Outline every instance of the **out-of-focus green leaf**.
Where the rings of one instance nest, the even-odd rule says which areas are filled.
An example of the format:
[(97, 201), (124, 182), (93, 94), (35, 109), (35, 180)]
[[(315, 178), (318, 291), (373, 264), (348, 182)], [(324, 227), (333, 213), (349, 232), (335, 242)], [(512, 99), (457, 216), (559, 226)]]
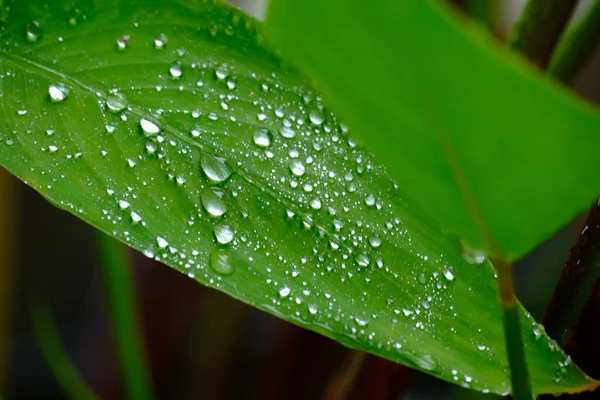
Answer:
[[(201, 1), (14, 1), (7, 2), (0, 51), (0, 163), (56, 204), (115, 237), (203, 283), (292, 322), (359, 349), (365, 350), (474, 389), (505, 393), (509, 388), (501, 315), (493, 272), (490, 266), (465, 263), (456, 240), (422, 218), (418, 210), (406, 200), (383, 168), (359, 145), (303, 77), (281, 65), (281, 60), (261, 44), (254, 21), (229, 6)], [(526, 313), (522, 313), (525, 338), (535, 391), (556, 393), (595, 384), (556, 347)]]
[(496, 44), (481, 29), (457, 18), (441, 2), (420, 0), (367, 2), (336, 0), (273, 0), (266, 29), (270, 38), (313, 77), (341, 115), (364, 140), (406, 193), (447, 230), (463, 237), (472, 247), (485, 249), (491, 254), (512, 260), (524, 255), (591, 204), (600, 193), (600, 177), (597, 173), (596, 150), (600, 144), (600, 114), (553, 83), (551, 79), (536, 73), (521, 60)]

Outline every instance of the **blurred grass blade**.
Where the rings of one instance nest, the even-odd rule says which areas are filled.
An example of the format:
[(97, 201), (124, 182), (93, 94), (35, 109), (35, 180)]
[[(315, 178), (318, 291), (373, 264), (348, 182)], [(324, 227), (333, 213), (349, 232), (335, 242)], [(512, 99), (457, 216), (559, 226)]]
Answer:
[[(451, 382), (482, 391), (507, 394), (510, 384), (496, 279), (489, 264), (468, 264), (456, 239), (425, 218), (419, 208), (405, 198), (398, 185), (330, 109), (328, 104), (303, 76), (288, 68), (263, 41), (258, 23), (232, 7), (208, 1), (133, 1), (119, 0), (71, 1), (7, 0), (0, 46), (0, 163), (56, 204), (123, 242), (201, 282), (291, 322), (325, 335), (346, 345), (407, 365)], [(518, 305), (535, 393), (551, 393), (581, 390), (597, 384), (571, 363), (563, 367), (567, 356), (544, 334), (530, 316)], [(420, 169), (401, 157), (395, 158), (409, 170)]]
[(132, 273), (132, 266), (126, 247), (107, 235), (98, 232), (98, 241), (101, 263), (105, 279), (105, 290), (108, 300), (110, 312), (112, 317), (113, 331), (128, 394), (128, 398), (132, 400), (146, 400), (152, 398), (144, 350), (144, 340), (139, 328), (139, 317), (136, 302)]
[(101, 400), (89, 387), (83, 378), (71, 362), (67, 353), (61, 344), (58, 331), (48, 306), (40, 302), (32, 303), (31, 314), (34, 333), (43, 355), (49, 367), (68, 397), (73, 400)]

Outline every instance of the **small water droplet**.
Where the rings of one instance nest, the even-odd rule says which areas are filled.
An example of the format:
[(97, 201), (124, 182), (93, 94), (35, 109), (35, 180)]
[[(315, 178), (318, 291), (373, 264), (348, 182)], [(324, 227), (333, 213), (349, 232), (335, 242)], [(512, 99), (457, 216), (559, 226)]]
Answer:
[(70, 90), (63, 84), (61, 83), (57, 83), (59, 84), (53, 84), (49, 85), (48, 91), (49, 95), (51, 101), (55, 103), (61, 102), (65, 100), (69, 94)]
[(181, 64), (179, 63), (175, 63), (170, 66), (169, 71), (170, 74), (173, 79), (178, 79), (182, 76), (183, 72), (183, 68)]
[(455, 278), (453, 273), (448, 269), (445, 269), (443, 273), (444, 277), (449, 281), (453, 281)]
[(200, 161), (200, 165), (202, 170), (211, 181), (215, 183), (220, 183), (225, 181), (232, 175), (233, 171), (227, 164), (223, 158), (218, 157), (211, 155), (207, 153), (202, 153)]
[(125, 201), (121, 201), (119, 202), (119, 206), (121, 209), (125, 209), (129, 208), (130, 204), (129, 202)]
[(301, 176), (305, 174), (305, 167), (303, 163), (301, 161), (297, 160), (293, 160), (290, 164), (290, 170), (293, 174), (297, 176)]
[(367, 253), (363, 252), (361, 253), (360, 253), (355, 257), (355, 261), (358, 266), (361, 267), (368, 267), (371, 261), (369, 256)]
[(294, 130), (289, 127), (285, 126), (278, 130), (282, 137), (290, 139), (295, 137), (296, 133)]
[(234, 268), (232, 262), (231, 257), (227, 250), (218, 248), (211, 253), (209, 257), (209, 265), (211, 269), (215, 272), (220, 275), (227, 276), (233, 274)]
[(111, 93), (107, 96), (106, 103), (106, 108), (112, 113), (118, 113), (124, 110), (128, 106), (128, 102), (125, 96), (119, 93)]
[(229, 71), (228, 67), (224, 64), (222, 64), (215, 68), (215, 76), (217, 79), (218, 80), (222, 80), (226, 79), (229, 75)]
[(272, 140), (272, 136), (269, 130), (267, 129), (261, 129), (256, 132), (255, 132), (253, 136), (253, 140), (255, 144), (261, 147), (269, 147), (271, 144)]
[(291, 291), (289, 287), (284, 287), (278, 291), (280, 296), (285, 298), (286, 297), (291, 293)]
[(134, 223), (137, 223), (141, 221), (142, 219), (142, 217), (137, 213), (133, 211), (130, 214), (131, 218)]
[(67, 21), (69, 25), (74, 26), (78, 25), (78, 23), (84, 21), (87, 17), (85, 13), (80, 9), (79, 8), (75, 8), (69, 12)]
[(418, 282), (423, 285), (427, 283), (427, 278), (424, 273), (420, 273), (417, 277)]
[(51, 154), (52, 153), (56, 153), (58, 151), (58, 147), (54, 145), (50, 145), (48, 148)]
[(324, 121), (324, 115), (322, 111), (318, 109), (314, 109), (309, 112), (309, 118), (311, 122), (315, 125), (321, 125)]
[(222, 198), (224, 193), (217, 188), (209, 188), (202, 193), (201, 198), (202, 203), (205, 209), (209, 214), (211, 216), (215, 217), (219, 217), (226, 213), (228, 209), (227, 205)]
[(221, 244), (228, 244), (233, 240), (234, 236), (234, 232), (232, 228), (228, 225), (224, 224), (217, 224), (214, 228), (214, 235), (217, 241)]
[(369, 238), (369, 242), (372, 247), (377, 248), (381, 246), (382, 242), (382, 240), (377, 236), (372, 236)]
[(129, 43), (130, 38), (128, 35), (124, 35), (116, 40), (116, 49), (119, 51), (124, 51), (127, 47)]
[(26, 40), (30, 43), (34, 43), (38, 41), (42, 38), (44, 33), (42, 28), (39, 22), (37, 21), (32, 21), (26, 25)]
[(161, 131), (160, 127), (153, 122), (145, 118), (141, 118), (140, 121), (140, 126), (143, 132), (146, 136), (153, 136), (157, 135)]
[(153, 42), (155, 48), (158, 49), (163, 49), (167, 43), (168, 41), (168, 37), (163, 33), (161, 33)]
[(160, 249), (161, 248), (166, 248), (168, 246), (168, 242), (163, 238), (161, 237), (157, 237), (157, 243)]
[(375, 198), (374, 196), (370, 194), (365, 197), (364, 201), (367, 206), (373, 206), (375, 203)]

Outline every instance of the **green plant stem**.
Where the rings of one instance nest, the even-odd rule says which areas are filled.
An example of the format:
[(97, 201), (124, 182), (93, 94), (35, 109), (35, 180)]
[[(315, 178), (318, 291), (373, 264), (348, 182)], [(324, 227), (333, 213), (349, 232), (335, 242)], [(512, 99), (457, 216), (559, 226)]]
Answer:
[(515, 400), (532, 400), (532, 393), (522, 337), (522, 333), (512, 277), (512, 264), (502, 260), (496, 260), (494, 264), (498, 277), (500, 297), (503, 313), (505, 338), (509, 364), (512, 387), (512, 395)]
[(583, 18), (576, 26), (566, 32), (559, 42), (550, 62), (548, 69), (551, 75), (564, 82), (569, 82), (592, 54), (595, 47), (600, 40), (600, 0), (595, 0), (587, 14)]
[(33, 329), (39, 346), (46, 361), (52, 372), (69, 398), (76, 400), (100, 400), (100, 397), (95, 394), (89, 387), (81, 375), (73, 365), (61, 343), (58, 331), (49, 309), (44, 303), (34, 302), (31, 309)]
[(126, 247), (107, 235), (98, 232), (98, 241), (101, 261), (105, 278), (105, 284), (119, 355), (125, 378), (129, 399), (134, 400), (146, 400), (152, 398), (142, 343), (142, 336), (139, 329), (138, 314), (134, 296), (134, 291), (131, 274), (131, 264)]
[(548, 64), (556, 45), (579, 0), (561, 0), (557, 1), (543, 0), (529, 0), (524, 9), (521, 17), (514, 27), (508, 42), (511, 48), (518, 51), (541, 69), (545, 69)]

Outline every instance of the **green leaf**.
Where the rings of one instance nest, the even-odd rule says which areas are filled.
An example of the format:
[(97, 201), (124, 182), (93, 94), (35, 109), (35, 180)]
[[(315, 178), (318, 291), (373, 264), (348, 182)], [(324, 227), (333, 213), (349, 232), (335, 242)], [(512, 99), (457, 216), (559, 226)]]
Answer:
[(338, 111), (365, 141), (409, 196), (446, 229), (461, 236), (474, 248), (486, 249), (490, 254), (513, 260), (521, 257), (590, 205), (600, 193), (600, 178), (593, 163), (599, 143), (600, 115), (541, 74), (536, 74), (524, 61), (500, 48), (481, 29), (457, 18), (439, 1), (410, 0), (399, 2), (349, 2), (341, 0), (273, 0), (267, 27), (271, 39), (296, 60), (317, 82)]
[[(137, 1), (55, 2), (14, 0), (4, 20), (0, 52), (0, 163), (59, 206), (124, 242), (200, 281), (289, 321), (339, 341), (475, 389), (503, 393), (509, 389), (501, 314), (493, 271), (488, 265), (466, 264), (456, 240), (422, 218), (419, 209), (408, 203), (384, 169), (348, 136), (348, 131), (304, 78), (286, 67), (261, 41), (256, 22), (223, 3), (175, 1)], [(536, 392), (561, 392), (567, 389), (579, 390), (596, 384), (578, 369), (523, 311), (527, 350)]]

